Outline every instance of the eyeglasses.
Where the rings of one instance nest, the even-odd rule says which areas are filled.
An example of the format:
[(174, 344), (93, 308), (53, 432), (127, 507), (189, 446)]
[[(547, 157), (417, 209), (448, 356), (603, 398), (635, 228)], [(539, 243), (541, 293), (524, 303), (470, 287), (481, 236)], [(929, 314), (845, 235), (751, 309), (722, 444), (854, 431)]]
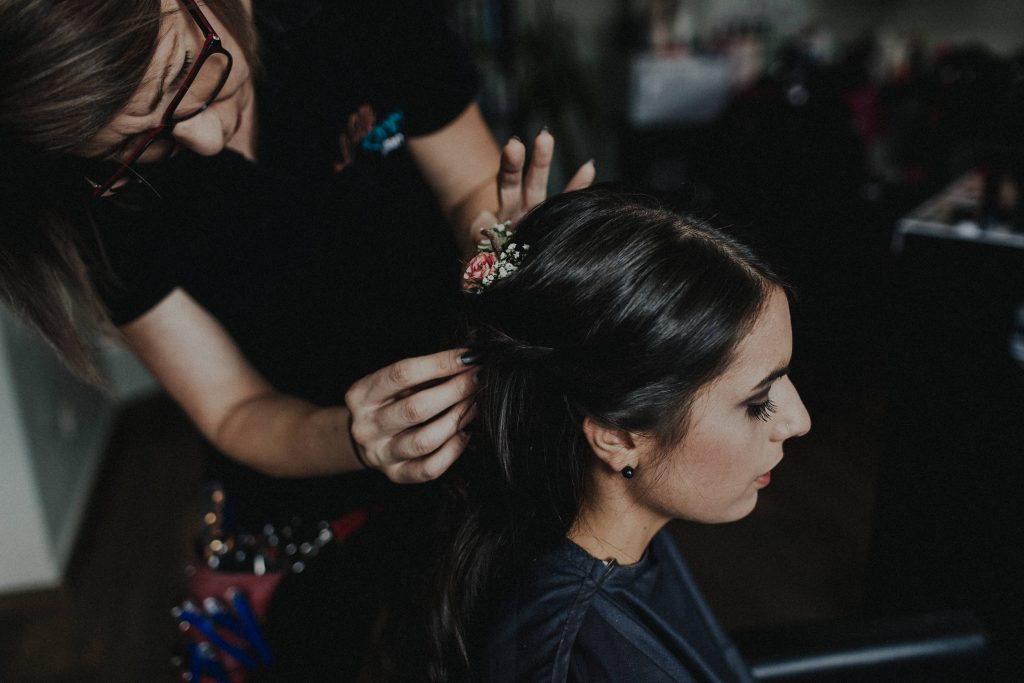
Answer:
[(176, 145), (171, 133), (177, 124), (194, 117), (206, 110), (219, 95), (229, 76), (233, 61), (231, 54), (222, 46), (221, 39), (194, 0), (180, 0), (205, 36), (204, 44), (163, 115), (161, 122), (158, 126), (146, 132), (141, 140), (129, 154), (108, 160), (116, 165), (104, 182), (97, 184), (91, 181), (93, 198), (98, 198), (110, 192), (118, 181), (122, 180), (136, 162), (147, 163), (162, 161), (172, 154)]

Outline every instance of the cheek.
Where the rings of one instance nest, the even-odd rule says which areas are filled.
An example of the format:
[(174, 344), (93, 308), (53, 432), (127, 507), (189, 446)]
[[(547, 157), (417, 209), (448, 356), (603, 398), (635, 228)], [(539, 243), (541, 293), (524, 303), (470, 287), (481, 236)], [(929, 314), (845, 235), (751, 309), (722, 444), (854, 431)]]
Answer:
[(753, 481), (765, 470), (760, 469), (759, 457), (748, 429), (736, 428), (715, 433), (695, 433), (682, 450), (667, 459), (662, 484), (672, 483), (663, 493), (672, 497), (672, 501), (666, 501), (675, 511), (675, 515), (693, 521), (713, 523), (731, 521), (741, 518), (751, 511), (757, 499), (757, 489)]
[(239, 87), (248, 80), (250, 74), (248, 65), (242, 56), (235, 57), (226, 87), (233, 88)]
[[(685, 464), (707, 485), (722, 485), (728, 482), (733, 482), (739, 477), (744, 477), (756, 466), (759, 458), (758, 437), (762, 423), (754, 423), (744, 417), (740, 420), (706, 420), (692, 432), (692, 438), (688, 439), (683, 452)], [(757, 472), (750, 477), (757, 477)]]

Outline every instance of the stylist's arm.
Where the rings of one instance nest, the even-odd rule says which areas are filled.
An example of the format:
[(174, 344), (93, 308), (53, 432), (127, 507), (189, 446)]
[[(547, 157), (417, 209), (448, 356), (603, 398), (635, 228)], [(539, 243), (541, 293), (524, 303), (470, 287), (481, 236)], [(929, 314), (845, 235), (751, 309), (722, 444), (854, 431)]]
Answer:
[[(410, 151), (448, 220), (453, 227), (457, 244), (461, 254), (468, 259), (476, 253), (476, 246), (483, 236), (481, 231), (496, 222), (512, 221), (514, 225), (527, 212), (545, 199), (555, 143), (554, 137), (545, 128), (534, 141), (530, 163), (526, 164), (526, 147), (515, 137), (499, 150), (477, 104), (473, 103), (447, 127), (428, 135), (410, 138), (408, 142)], [(592, 160), (580, 166), (563, 191), (571, 191), (589, 186), (595, 178), (595, 168)]]
[[(356, 382), (346, 393), (346, 406), (321, 407), (275, 390), (247, 361), (221, 324), (182, 289), (176, 289), (148, 313), (121, 329), (127, 342), (217, 449), (245, 465), (274, 477), (305, 477), (343, 473), (368, 467), (381, 471), (393, 481), (403, 483), (425, 482), (442, 474), (460, 455), (467, 439), (462, 429), (473, 418), (472, 397), (475, 387), (475, 369), (462, 363), (458, 349), (397, 362)], [(433, 386), (416, 391), (424, 383)]]

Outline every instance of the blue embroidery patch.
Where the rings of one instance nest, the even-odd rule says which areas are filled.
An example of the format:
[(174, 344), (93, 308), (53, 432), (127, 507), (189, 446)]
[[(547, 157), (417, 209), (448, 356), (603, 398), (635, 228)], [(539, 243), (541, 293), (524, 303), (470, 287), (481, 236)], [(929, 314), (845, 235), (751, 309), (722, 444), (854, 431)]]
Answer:
[(404, 144), (405, 137), (400, 128), (404, 118), (404, 113), (397, 111), (387, 116), (381, 123), (373, 127), (371, 131), (361, 140), (361, 147), (367, 151), (380, 152), (383, 157)]

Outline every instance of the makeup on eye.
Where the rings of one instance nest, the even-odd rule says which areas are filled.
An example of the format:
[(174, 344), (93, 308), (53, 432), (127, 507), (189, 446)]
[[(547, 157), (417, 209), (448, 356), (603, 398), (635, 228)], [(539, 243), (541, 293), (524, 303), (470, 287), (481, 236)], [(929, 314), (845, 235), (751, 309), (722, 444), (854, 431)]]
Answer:
[(762, 421), (767, 421), (778, 407), (770, 398), (770, 393), (774, 380), (770, 380), (770, 382), (766, 387), (759, 384), (757, 388), (762, 388), (756, 394), (749, 396), (742, 401), (740, 406), (744, 409), (749, 417)]
[(757, 384), (752, 390), (757, 392), (743, 401), (742, 406), (746, 411), (749, 417), (764, 422), (768, 422), (779, 407), (770, 397), (771, 390), (777, 380), (789, 374), (789, 368), (788, 364), (772, 372)]
[(777, 411), (778, 407), (770, 398), (766, 398), (763, 402), (748, 404), (747, 407), (748, 414), (753, 418), (765, 422), (769, 421), (772, 415)]
[(789, 366), (788, 364), (773, 371), (750, 390), (755, 394), (745, 398), (740, 405), (745, 409), (750, 417), (767, 422), (778, 407), (770, 398), (770, 391), (775, 381), (789, 374)]

